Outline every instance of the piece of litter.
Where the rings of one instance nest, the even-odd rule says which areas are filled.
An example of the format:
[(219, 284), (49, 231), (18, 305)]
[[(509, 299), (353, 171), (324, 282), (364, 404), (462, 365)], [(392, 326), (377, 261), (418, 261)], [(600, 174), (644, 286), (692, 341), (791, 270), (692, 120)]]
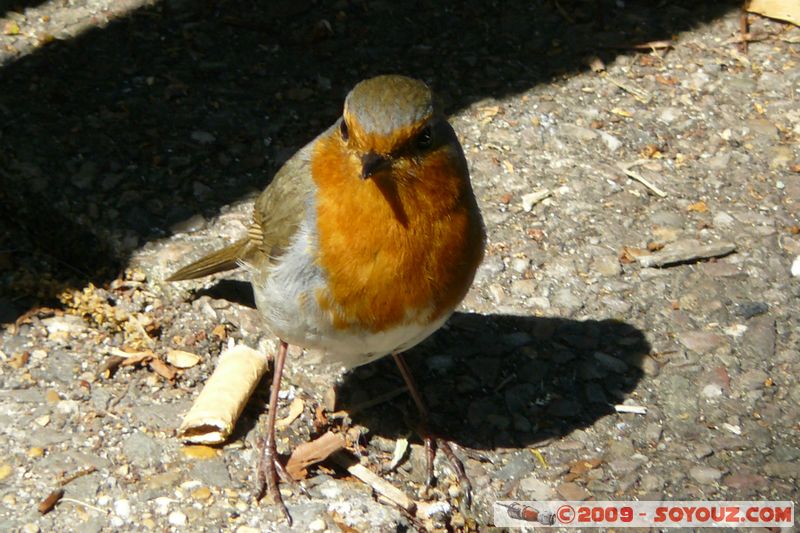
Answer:
[(393, 471), (400, 463), (403, 459), (409, 447), (409, 441), (405, 438), (399, 438), (395, 443), (395, 447), (393, 452), (393, 456), (387, 468), (388, 471)]
[(522, 207), (525, 212), (530, 212), (535, 204), (540, 202), (551, 195), (553, 193), (548, 189), (543, 189), (543, 190), (531, 192), (522, 196)]
[(647, 408), (643, 406), (618, 404), (614, 406), (615, 411), (619, 413), (628, 413), (644, 415), (647, 413)]
[(736, 435), (741, 435), (742, 433), (741, 427), (737, 425), (733, 425), (728, 423), (723, 423), (722, 426), (724, 429)]

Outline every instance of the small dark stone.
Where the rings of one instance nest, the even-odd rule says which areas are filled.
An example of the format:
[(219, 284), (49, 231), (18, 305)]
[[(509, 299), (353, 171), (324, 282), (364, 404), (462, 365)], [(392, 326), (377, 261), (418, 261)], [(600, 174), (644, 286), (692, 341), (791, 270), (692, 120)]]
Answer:
[(769, 308), (768, 304), (761, 302), (743, 302), (736, 305), (736, 314), (747, 320), (753, 317), (761, 315), (768, 312)]

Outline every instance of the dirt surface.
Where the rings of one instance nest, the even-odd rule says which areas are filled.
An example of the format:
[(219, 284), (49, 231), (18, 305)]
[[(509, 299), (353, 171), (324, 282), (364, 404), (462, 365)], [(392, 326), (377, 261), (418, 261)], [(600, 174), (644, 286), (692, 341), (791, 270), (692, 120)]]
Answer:
[[(305, 493), (283, 486), (298, 531), (381, 531), (472, 528), (492, 524), (492, 503), (499, 499), (634, 499), (799, 500), (800, 457), (800, 29), (753, 16), (747, 53), (740, 48), (739, 3), (680, 1), (393, 2), (378, 1), (214, 3), (78, 0), (70, 2), (19, 2), (0, 9), (0, 323), (0, 531), (173, 530), (287, 530), (274, 506), (253, 500), (256, 437), (265, 418), (266, 381), (251, 401), (227, 446), (183, 448), (174, 431), (229, 342), (269, 348), (242, 273), (173, 285), (162, 281), (174, 268), (243, 233), (252, 199), (283, 161), (335, 119), (347, 90), (362, 77), (394, 71), (426, 79), (439, 93), (465, 149), (489, 236), (487, 257), (462, 308), (442, 330), (407, 355), (442, 434), (456, 444), (474, 486), (475, 503), (468, 509), (446, 459), (437, 457), (437, 486), (424, 488), (424, 453), (414, 427), (417, 416), (391, 361), (383, 360), (343, 375), (314, 367), (300, 350), (291, 351), (278, 418), (301, 402), (304, 411), (278, 435), (282, 454), (328, 429), (343, 433), (364, 463), (421, 505), (413, 517), (375, 498), (371, 489), (328, 462), (310, 469)], [(195, 353), (201, 363), (181, 370), (146, 363), (107, 369), (114, 356), (138, 350), (164, 361), (172, 348)], [(64, 497), (49, 514), (39, 514), (38, 504), (63, 483)], [(395, 470), (384, 471), (403, 438), (412, 444)]]

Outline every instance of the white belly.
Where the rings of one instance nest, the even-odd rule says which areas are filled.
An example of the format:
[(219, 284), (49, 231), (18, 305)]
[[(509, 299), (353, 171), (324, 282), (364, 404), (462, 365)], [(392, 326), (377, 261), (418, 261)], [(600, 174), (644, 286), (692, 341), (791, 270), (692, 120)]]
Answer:
[(406, 350), (422, 341), (442, 326), (449, 316), (448, 312), (432, 322), (428, 321), (429, 314), (425, 309), (413, 314), (404, 323), (376, 332), (358, 328), (338, 329), (334, 327), (331, 313), (320, 308), (316, 297), (325, 287), (324, 275), (309, 251), (315, 249), (314, 235), (308, 231), (309, 224), (303, 224), (285, 254), (264, 273), (249, 267), (257, 307), (272, 333), (286, 342), (308, 349), (319, 351), (323, 363), (350, 367), (362, 365), (389, 354)]

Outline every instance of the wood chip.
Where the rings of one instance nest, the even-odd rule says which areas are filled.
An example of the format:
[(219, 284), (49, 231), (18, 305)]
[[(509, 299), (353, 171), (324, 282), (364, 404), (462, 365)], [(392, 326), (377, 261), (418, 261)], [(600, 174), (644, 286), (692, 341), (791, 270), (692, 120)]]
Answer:
[(377, 493), (383, 496), (409, 513), (414, 513), (416, 505), (405, 493), (359, 463), (357, 459), (348, 453), (340, 451), (330, 456), (335, 463), (344, 468), (352, 475), (371, 487)]
[(644, 267), (666, 267), (686, 263), (690, 263), (709, 258), (725, 256), (735, 251), (737, 247), (733, 244), (728, 242), (720, 242), (703, 245), (692, 242), (685, 241), (672, 244), (662, 249), (659, 253), (644, 255), (636, 257), (636, 261)]
[(171, 382), (175, 380), (177, 373), (177, 369), (167, 364), (159, 358), (154, 358), (148, 362), (148, 366), (155, 372), (159, 375)]
[(289, 411), (288, 415), (284, 418), (276, 421), (276, 426), (279, 430), (287, 427), (302, 414), (305, 406), (304, 402), (301, 398), (297, 397), (291, 402), (289, 407)]
[(29, 362), (30, 356), (30, 352), (26, 351), (15, 356), (10, 358), (7, 362), (9, 366), (15, 369), (19, 369), (24, 366)]
[(522, 196), (522, 207), (525, 212), (530, 212), (534, 205), (551, 196), (552, 193), (553, 192), (547, 189), (536, 191), (526, 194)]
[(193, 353), (172, 349), (167, 352), (166, 357), (167, 362), (176, 368), (183, 369), (190, 368), (196, 365), (201, 361), (201, 357)]
[(96, 372), (96, 376), (101, 377), (111, 377), (117, 369), (126, 358), (118, 355), (111, 355), (106, 357), (102, 364), (98, 368)]
[(405, 438), (399, 438), (395, 443), (395, 450), (394, 448), (392, 459), (387, 467), (387, 471), (392, 471), (398, 466), (405, 456), (409, 448), (409, 441)]
[(638, 173), (632, 170), (633, 167), (648, 161), (648, 159), (641, 159), (636, 161), (628, 163), (618, 163), (617, 166), (623, 173), (632, 179), (636, 180), (658, 196), (662, 198), (667, 197), (667, 194), (655, 185)]
[(603, 461), (599, 458), (591, 458), (589, 459), (581, 459), (576, 461), (570, 465), (569, 472), (573, 474), (581, 475), (589, 471), (598, 467)]
[(324, 460), (337, 451), (344, 449), (346, 443), (344, 437), (340, 434), (329, 431), (313, 441), (301, 444), (294, 449), (286, 465), (286, 470), (294, 479), (299, 480), (304, 479), (307, 475), (307, 467), (320, 462)]
[(49, 512), (54, 509), (54, 508), (64, 495), (64, 488), (58, 488), (52, 492), (43, 500), (39, 503), (38, 508), (39, 513), (43, 515)]

